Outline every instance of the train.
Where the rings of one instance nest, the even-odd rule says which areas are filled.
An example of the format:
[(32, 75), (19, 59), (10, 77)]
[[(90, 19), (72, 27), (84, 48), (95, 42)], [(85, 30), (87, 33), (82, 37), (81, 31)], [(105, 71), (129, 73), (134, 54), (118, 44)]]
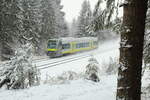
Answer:
[(84, 37), (80, 38), (66, 37), (66, 38), (50, 39), (48, 40), (47, 45), (47, 55), (51, 57), (51, 58), (58, 57), (65, 55), (79, 52), (84, 51), (90, 50), (98, 48), (98, 39), (94, 37)]

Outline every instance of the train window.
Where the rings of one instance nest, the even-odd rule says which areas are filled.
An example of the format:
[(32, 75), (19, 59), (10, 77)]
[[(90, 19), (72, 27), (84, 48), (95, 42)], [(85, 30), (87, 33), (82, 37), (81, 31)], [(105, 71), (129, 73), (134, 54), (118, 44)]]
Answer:
[(85, 47), (85, 43), (82, 43), (82, 47)]
[(85, 43), (82, 43), (82, 47), (85, 47)]
[(70, 44), (63, 44), (62, 47), (64, 49), (69, 49), (70, 48)]
[(85, 43), (82, 43), (76, 44), (76, 48), (84, 48), (89, 47), (89, 42)]
[(76, 44), (76, 48), (82, 48), (89, 47), (89, 43), (78, 43), (80, 44)]
[(80, 48), (80, 44), (76, 44), (76, 48)]
[(85, 47), (89, 47), (89, 43), (85, 43)]
[(81, 48), (81, 43), (77, 44), (76, 43), (76, 48)]
[(84, 47), (83, 46), (83, 43), (80, 43), (80, 48)]

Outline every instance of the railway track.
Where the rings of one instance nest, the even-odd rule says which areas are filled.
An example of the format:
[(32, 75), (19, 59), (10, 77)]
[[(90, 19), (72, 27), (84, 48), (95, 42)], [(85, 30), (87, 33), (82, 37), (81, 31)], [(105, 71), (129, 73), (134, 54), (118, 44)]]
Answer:
[[(114, 48), (108, 48), (110, 49), (100, 51), (95, 53), (92, 53), (90, 52), (83, 55), (71, 57), (65, 59), (54, 61), (52, 62), (39, 65), (37, 65), (37, 68), (41, 69), (39, 70), (50, 68), (48, 67), (52, 67), (63, 64), (75, 61), (89, 57), (92, 55), (94, 55), (101, 54), (101, 53), (109, 51), (113, 49)], [(50, 61), (52, 60), (47, 60), (47, 62)]]
[(63, 64), (75, 61), (89, 57), (91, 56), (89, 55), (81, 55), (83, 56), (71, 57), (73, 58), (68, 58), (61, 60), (55, 61), (41, 65), (38, 65), (37, 68), (41, 70), (44, 69), (51, 67), (52, 67)]

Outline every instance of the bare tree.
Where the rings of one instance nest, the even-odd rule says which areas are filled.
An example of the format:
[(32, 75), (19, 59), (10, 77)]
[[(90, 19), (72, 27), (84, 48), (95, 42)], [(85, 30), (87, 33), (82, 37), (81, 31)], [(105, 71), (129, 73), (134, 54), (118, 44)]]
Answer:
[(121, 31), (120, 55), (119, 64), (120, 62), (118, 77), (118, 81), (117, 96), (116, 100), (141, 100), (141, 77), (142, 65), (143, 47), (144, 36), (145, 26), (145, 21), (147, 9), (147, 4), (148, 0), (125, 0), (123, 4), (119, 5), (124, 7), (124, 11), (122, 28)]

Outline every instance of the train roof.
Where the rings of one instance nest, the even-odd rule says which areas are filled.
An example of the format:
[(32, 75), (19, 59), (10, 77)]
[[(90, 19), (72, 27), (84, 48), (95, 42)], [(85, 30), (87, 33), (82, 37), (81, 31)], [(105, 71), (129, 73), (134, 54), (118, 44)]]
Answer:
[(91, 40), (97, 41), (98, 39), (94, 37), (87, 37), (77, 38), (71, 37), (67, 37), (65, 38), (59, 38), (63, 41), (61, 42), (65, 41), (68, 42), (66, 41), (70, 42), (83, 41), (93, 41)]
[(93, 41), (97, 41), (98, 39), (94, 37), (84, 37), (80, 38), (68, 37), (63, 37), (65, 38), (52, 39), (49, 40), (59, 40), (63, 42), (63, 43), (72, 42), (80, 42)]

